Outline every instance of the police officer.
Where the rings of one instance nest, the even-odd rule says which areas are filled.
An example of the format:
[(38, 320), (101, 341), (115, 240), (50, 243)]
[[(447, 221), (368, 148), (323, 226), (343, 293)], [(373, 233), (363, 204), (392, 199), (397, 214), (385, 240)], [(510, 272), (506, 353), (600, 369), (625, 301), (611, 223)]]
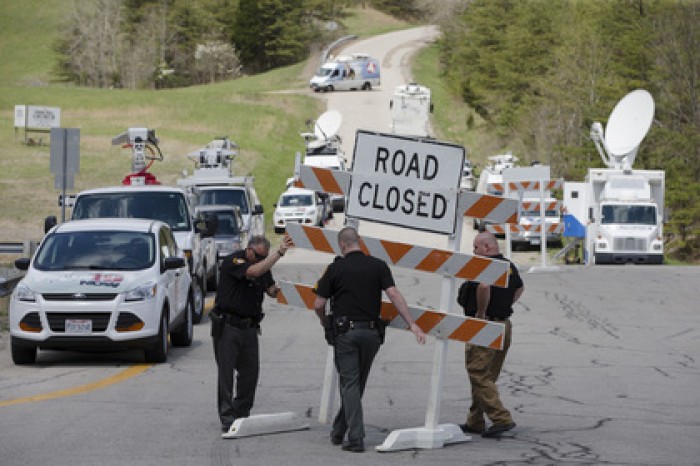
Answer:
[[(222, 431), (227, 432), (235, 419), (249, 416), (254, 401), (259, 372), (259, 354), (258, 337), (260, 321), (263, 319), (262, 304), (264, 293), (274, 298), (279, 290), (275, 283), (270, 270), (292, 244), (291, 238), (285, 236), (278, 250), (270, 254), (270, 242), (264, 236), (253, 236), (244, 250), (238, 251), (224, 258), (219, 269), (220, 277), (215, 306), (211, 314), (214, 351), (218, 370), (218, 390), (217, 394), (218, 412), (222, 427)], [(234, 398), (233, 386), (234, 371), (238, 374)]]
[[(485, 437), (496, 437), (515, 427), (511, 414), (502, 404), (496, 384), (511, 342), (512, 326), (509, 318), (513, 312), (512, 306), (521, 296), (524, 290), (523, 282), (515, 265), (510, 261), (508, 288), (503, 288), (481, 283), (466, 281), (460, 287), (458, 294), (458, 302), (463, 308), (467, 316), (505, 323), (504, 345), (502, 350), (498, 350), (467, 344), (465, 352), (465, 364), (471, 385), (472, 403), (465, 424), (459, 425), (465, 433), (478, 433)], [(491, 232), (480, 232), (474, 239), (474, 254), (507, 261), (500, 253), (497, 240)], [(492, 425), (486, 430), (484, 414), (491, 420)]]
[[(341, 406), (332, 426), (331, 441), (335, 446), (343, 443), (343, 450), (363, 453), (365, 436), (361, 401), (372, 363), (382, 341), (384, 328), (380, 318), (381, 294), (383, 289), (421, 345), (427, 340), (424, 332), (416, 325), (409, 312), (405, 299), (396, 287), (390, 269), (384, 261), (364, 254), (361, 249), (359, 235), (353, 227), (345, 227), (338, 233), (338, 243), (342, 256), (329, 265), (317, 284), (314, 307), (324, 329), (328, 324), (327, 317), (335, 323), (334, 355), (336, 368), (339, 375)], [(326, 301), (331, 300), (331, 316), (326, 317)], [(342, 442), (347, 433), (347, 442)]]

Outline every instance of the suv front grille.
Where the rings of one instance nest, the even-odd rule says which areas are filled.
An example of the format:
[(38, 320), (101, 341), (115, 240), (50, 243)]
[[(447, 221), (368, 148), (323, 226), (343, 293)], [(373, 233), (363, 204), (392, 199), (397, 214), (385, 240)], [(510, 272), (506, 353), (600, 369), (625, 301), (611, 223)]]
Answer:
[(116, 293), (44, 293), (42, 296), (44, 300), (51, 301), (109, 301), (114, 300), (117, 295)]
[(92, 332), (104, 332), (107, 328), (112, 313), (78, 312), (80, 313), (61, 313), (49, 312), (47, 316), (50, 328), (54, 332), (65, 332), (65, 322), (67, 319), (92, 320)]

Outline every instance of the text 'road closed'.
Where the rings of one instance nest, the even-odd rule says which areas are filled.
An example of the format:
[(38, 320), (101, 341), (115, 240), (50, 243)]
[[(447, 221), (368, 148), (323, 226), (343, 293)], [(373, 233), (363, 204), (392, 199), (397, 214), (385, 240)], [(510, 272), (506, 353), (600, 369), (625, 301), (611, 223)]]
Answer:
[(357, 131), (352, 179), (348, 200), (348, 216), (419, 229), (451, 234), (454, 230), (458, 189), (464, 157), (463, 147), (429, 140), (422, 140)]

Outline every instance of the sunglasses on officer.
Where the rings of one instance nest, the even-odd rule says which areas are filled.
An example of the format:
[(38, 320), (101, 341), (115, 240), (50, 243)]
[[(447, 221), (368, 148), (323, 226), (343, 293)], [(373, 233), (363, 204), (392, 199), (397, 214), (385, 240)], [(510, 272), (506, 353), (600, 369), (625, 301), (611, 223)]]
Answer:
[(252, 251), (255, 257), (258, 261), (261, 261), (267, 258), (269, 256), (261, 254), (256, 251), (251, 247), (249, 249)]

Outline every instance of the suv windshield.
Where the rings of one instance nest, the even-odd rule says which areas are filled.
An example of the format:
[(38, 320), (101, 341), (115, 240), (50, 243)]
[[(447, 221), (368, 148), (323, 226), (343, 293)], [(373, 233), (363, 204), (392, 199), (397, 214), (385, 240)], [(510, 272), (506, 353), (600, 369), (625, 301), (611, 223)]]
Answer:
[(199, 196), (199, 205), (238, 205), (242, 214), (248, 214), (249, 210), (244, 193), (244, 189), (212, 189), (202, 190)]
[(141, 270), (152, 266), (155, 256), (154, 236), (149, 233), (122, 231), (82, 231), (78, 232), (58, 233), (47, 236), (37, 254), (33, 265), (36, 269), (45, 271), (68, 270)]
[(173, 231), (190, 231), (190, 217), (185, 198), (181, 193), (169, 192), (114, 192), (112, 193), (88, 194), (79, 196), (73, 210), (72, 219), (104, 218), (140, 218), (161, 220), (169, 225)]

